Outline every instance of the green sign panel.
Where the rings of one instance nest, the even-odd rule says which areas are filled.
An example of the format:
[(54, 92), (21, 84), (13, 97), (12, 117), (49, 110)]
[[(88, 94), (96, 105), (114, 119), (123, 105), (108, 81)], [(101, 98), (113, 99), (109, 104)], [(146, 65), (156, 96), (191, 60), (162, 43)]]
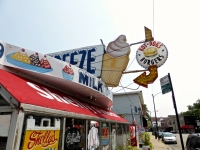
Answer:
[(161, 88), (162, 92), (162, 94), (165, 94), (171, 91), (171, 86), (168, 75), (164, 76), (164, 77), (160, 79)]

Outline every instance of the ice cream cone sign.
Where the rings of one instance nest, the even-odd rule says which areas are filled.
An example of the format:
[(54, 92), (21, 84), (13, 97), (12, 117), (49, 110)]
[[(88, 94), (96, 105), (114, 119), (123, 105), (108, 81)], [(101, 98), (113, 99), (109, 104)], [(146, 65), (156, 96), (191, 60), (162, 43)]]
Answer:
[(106, 52), (103, 57), (102, 71), (101, 78), (108, 87), (114, 87), (118, 86), (119, 83), (123, 72), (126, 68), (128, 64), (129, 60), (130, 49), (130, 45), (126, 42), (126, 36), (124, 35), (120, 35), (117, 39), (109, 43), (106, 49)]

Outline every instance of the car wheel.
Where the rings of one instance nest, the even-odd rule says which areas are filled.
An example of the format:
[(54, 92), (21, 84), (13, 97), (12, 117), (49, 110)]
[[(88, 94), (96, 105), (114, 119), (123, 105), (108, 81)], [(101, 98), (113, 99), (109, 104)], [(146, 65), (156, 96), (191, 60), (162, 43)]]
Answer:
[(177, 144), (177, 141), (174, 143)]

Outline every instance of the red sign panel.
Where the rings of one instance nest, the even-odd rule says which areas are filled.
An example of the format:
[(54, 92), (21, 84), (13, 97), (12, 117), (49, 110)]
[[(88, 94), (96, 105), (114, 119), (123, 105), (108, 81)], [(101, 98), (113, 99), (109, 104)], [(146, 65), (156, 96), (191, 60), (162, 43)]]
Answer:
[(17, 76), (10, 73), (4, 70), (0, 69), (0, 84), (2, 84), (8, 91), (10, 93), (21, 103), (31, 104), (34, 105), (49, 108), (71, 112), (79, 114), (83, 114), (99, 118), (104, 118), (121, 122), (123, 122), (127, 123), (128, 121), (109, 110), (104, 109), (87, 103), (79, 100), (59, 91), (31, 81)]

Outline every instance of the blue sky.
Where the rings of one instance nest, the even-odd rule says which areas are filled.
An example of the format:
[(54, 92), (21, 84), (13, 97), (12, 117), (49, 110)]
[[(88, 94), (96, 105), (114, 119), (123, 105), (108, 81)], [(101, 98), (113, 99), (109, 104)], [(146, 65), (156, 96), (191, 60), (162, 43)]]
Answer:
[[(153, 0), (125, 0), (121, 1), (107, 0), (57, 0), (20, 0), (16, 1), (12, 0), (0, 0), (0, 39), (7, 43), (45, 54), (88, 46), (101, 44), (100, 39), (106, 44), (115, 39), (121, 34), (126, 35), (128, 43), (132, 43), (144, 40), (144, 25), (152, 29), (156, 40), (164, 43), (168, 49), (169, 53), (168, 59), (165, 64), (158, 69), (159, 77), (154, 83), (149, 85), (148, 89), (141, 87), (138, 89), (143, 91), (144, 100), (150, 111), (153, 111), (153, 103), (151, 93), (155, 94), (161, 91), (159, 79), (170, 73), (172, 78), (178, 111), (179, 112), (188, 110), (186, 106), (195, 102), (200, 96), (199, 87), (200, 81), (199, 42), (200, 28), (199, 16), (200, 12), (199, 7), (200, 1), (196, 0), (188, 1), (190, 0), (154, 0), (154, 18), (153, 15)], [(170, 93), (164, 95), (160, 94), (155, 97), (155, 102), (157, 111), (157, 116), (165, 116), (175, 114)], [(131, 46), (130, 63), (128, 70), (137, 70), (142, 69), (134, 58), (137, 49), (140, 45)], [(141, 73), (135, 73), (122, 76), (121, 84), (125, 86), (133, 82), (133, 79)], [(139, 86), (133, 83), (129, 88), (135, 89)], [(121, 88), (114, 88), (113, 91), (114, 92)]]

